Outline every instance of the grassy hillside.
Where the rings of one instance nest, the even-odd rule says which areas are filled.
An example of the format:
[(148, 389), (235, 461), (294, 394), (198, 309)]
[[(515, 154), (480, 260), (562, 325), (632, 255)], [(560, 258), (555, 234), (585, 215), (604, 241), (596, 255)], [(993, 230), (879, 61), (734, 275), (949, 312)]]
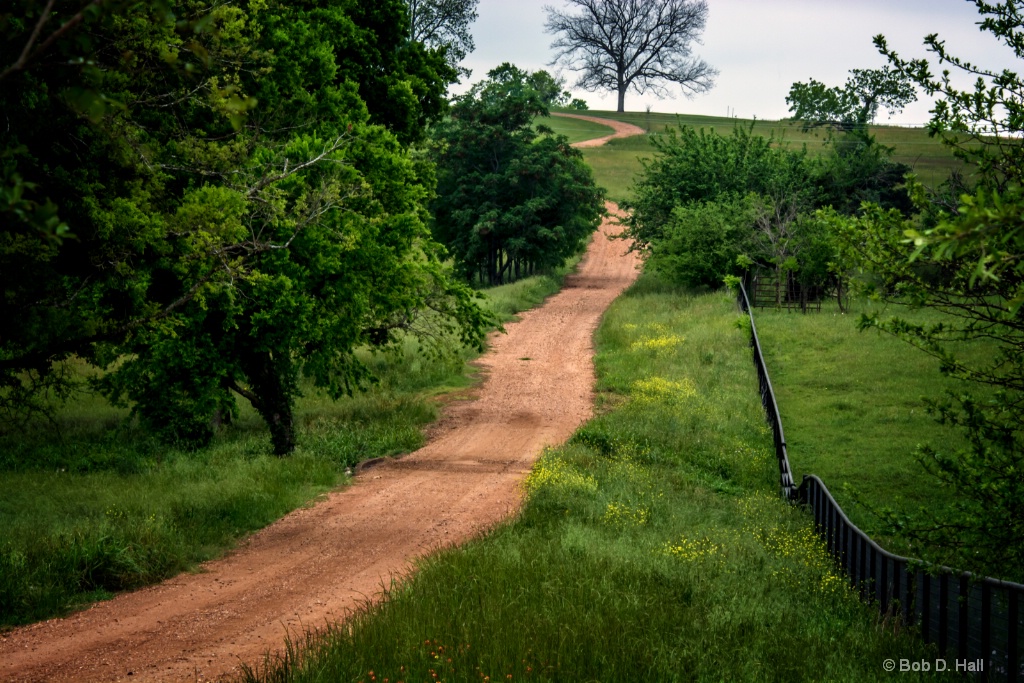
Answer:
[[(894, 159), (912, 167), (926, 184), (939, 184), (953, 169), (962, 168), (961, 164), (940, 141), (929, 137), (925, 129), (888, 126), (872, 126), (872, 132), (880, 143), (894, 147)], [(653, 153), (650, 144), (643, 138), (614, 140), (606, 147), (583, 150), (600, 183), (607, 188), (612, 199), (621, 199), (629, 196), (629, 188), (633, 175), (641, 169), (639, 158), (647, 158)], [(667, 127), (681, 125), (703, 128), (728, 134), (735, 125), (749, 126), (753, 121), (720, 117), (633, 112), (587, 111), (586, 115), (623, 121), (637, 125), (653, 134), (663, 133)], [(806, 145), (812, 154), (823, 150), (824, 132), (804, 132), (797, 126), (789, 122), (757, 120), (754, 124), (754, 131), (764, 135), (774, 134), (782, 143), (795, 147)], [(559, 120), (552, 119), (551, 127), (561, 133)]]
[(540, 124), (550, 127), (557, 133), (567, 136), (571, 143), (597, 138), (612, 134), (613, 128), (589, 121), (571, 118), (551, 116), (553, 117), (539, 117), (534, 121), (534, 125)]

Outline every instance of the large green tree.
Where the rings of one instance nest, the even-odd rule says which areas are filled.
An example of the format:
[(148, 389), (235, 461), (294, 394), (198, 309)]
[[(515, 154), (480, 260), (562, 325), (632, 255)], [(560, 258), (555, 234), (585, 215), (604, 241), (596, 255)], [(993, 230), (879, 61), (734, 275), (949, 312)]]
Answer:
[(904, 176), (912, 170), (906, 165), (892, 161), (893, 149), (878, 143), (868, 128), (883, 107), (890, 114), (897, 113), (917, 98), (917, 87), (901, 70), (887, 66), (879, 69), (853, 69), (845, 85), (830, 87), (813, 79), (806, 83), (794, 83), (786, 99), (794, 120), (800, 123), (805, 130), (822, 127), (828, 130), (826, 141), (827, 152), (821, 168), (822, 184), (827, 197), (825, 202), (845, 214), (855, 214), (863, 202), (872, 202), (888, 208), (897, 208), (906, 213), (910, 211), (909, 197), (901, 188)]
[(887, 66), (880, 69), (853, 69), (845, 85), (838, 87), (831, 87), (811, 78), (807, 83), (799, 82), (793, 84), (786, 99), (794, 119), (809, 127), (831, 127), (846, 131), (863, 130), (874, 121), (880, 109), (884, 108), (891, 114), (900, 112), (906, 105), (916, 101), (916, 91), (912, 82), (900, 71)]
[[(41, 55), (0, 82), (0, 103), (10, 123), (0, 134), (9, 194), (6, 212), (17, 217), (0, 231), (0, 379), (4, 404), (12, 409), (28, 406), (41, 390), (63, 387), (60, 363), (74, 354), (109, 370), (98, 384), (113, 400), (128, 402), (143, 421), (166, 438), (195, 444), (209, 440), (214, 422), (234, 413), (236, 395), (250, 400), (270, 427), (275, 453), (286, 454), (296, 445), (291, 409), (303, 374), (336, 397), (368, 378), (353, 352), (359, 345), (387, 346), (403, 332), (452, 332), (478, 344), (484, 322), (467, 289), (451, 280), (425, 225), (430, 176), (404, 146), (445, 110), (444, 89), (455, 75), (442, 54), (409, 41), (404, 3), (250, 1), (223, 3), (182, 0), (161, 5), (98, 3), (79, 24), (89, 37), (80, 61), (67, 62), (67, 50), (82, 49), (73, 26), (55, 40), (52, 60)], [(25, 0), (6, 19), (5, 63), (15, 64), (49, 6)]]
[(534, 117), (548, 114), (548, 92), (535, 89), (537, 78), (507, 63), (493, 70), (452, 106), (451, 118), (436, 128), (434, 149), (438, 176), (437, 197), (433, 203), (435, 236), (446, 245), (467, 276), (478, 275), (491, 285), (513, 280), (536, 269), (559, 265), (581, 248), (586, 238), (595, 230), (604, 211), (603, 196), (580, 152), (569, 145), (567, 138), (533, 126)]
[(477, 17), (478, 0), (405, 0), (408, 8), (409, 20), (409, 36), (412, 41), (431, 47), (444, 50), (448, 63), (462, 73), (468, 76), (469, 72), (458, 65), (475, 47), (470, 27)]
[(819, 287), (829, 280), (828, 270), (821, 261), (828, 249), (826, 236), (805, 216), (826, 201), (821, 163), (808, 157), (805, 149), (791, 150), (776, 144), (774, 138), (756, 135), (752, 127), (736, 127), (729, 136), (686, 127), (671, 129), (666, 136), (654, 139), (656, 157), (644, 163), (644, 170), (636, 184), (625, 234), (634, 240), (635, 247), (648, 257), (652, 267), (689, 286), (719, 287), (726, 276), (738, 274), (753, 265), (773, 272), (778, 282), (789, 272), (798, 272), (804, 285)]
[(793, 152), (775, 145), (774, 138), (755, 134), (752, 127), (736, 126), (729, 136), (686, 126), (670, 127), (665, 135), (650, 138), (655, 151), (652, 159), (642, 161), (643, 170), (635, 184), (633, 199), (623, 205), (630, 210), (627, 233), (634, 241), (637, 249), (646, 250), (652, 242), (658, 240), (677, 207), (723, 199), (731, 201), (738, 196), (784, 192), (787, 187), (804, 188), (812, 185), (805, 152)]

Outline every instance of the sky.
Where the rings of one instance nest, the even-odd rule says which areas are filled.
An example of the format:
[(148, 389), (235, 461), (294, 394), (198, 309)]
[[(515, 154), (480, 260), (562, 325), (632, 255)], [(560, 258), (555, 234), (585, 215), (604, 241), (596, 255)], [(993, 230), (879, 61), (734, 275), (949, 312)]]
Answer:
[[(851, 68), (878, 68), (886, 62), (872, 45), (872, 37), (880, 33), (887, 37), (890, 47), (906, 58), (928, 56), (922, 41), (927, 34), (938, 33), (952, 53), (994, 70), (1009, 68), (1019, 72), (1022, 66), (1011, 52), (977, 27), (979, 19), (974, 3), (967, 0), (707, 0), (710, 16), (700, 44), (693, 51), (720, 72), (713, 90), (689, 99), (681, 96), (679, 87), (674, 86), (675, 97), (660, 100), (650, 94), (627, 94), (626, 110), (643, 112), (649, 104), (652, 111), (723, 116), (730, 114), (743, 118), (780, 119), (789, 115), (785, 98), (792, 83), (813, 78), (829, 85), (843, 85)], [(563, 67), (551, 66), (553, 36), (544, 32), (546, 4), (564, 10), (565, 0), (481, 0), (473, 30), (476, 47), (463, 64), (473, 72), (469, 82), (483, 79), (489, 70), (506, 61), (528, 70), (546, 69), (553, 73), (560, 70), (574, 96), (586, 100), (591, 109), (615, 110), (616, 100), (614, 92), (587, 92), (573, 86), (576, 76)], [(881, 111), (877, 122), (904, 125), (923, 125), (930, 117), (931, 100), (921, 99), (893, 117)], [(961, 87), (973, 79), (960, 79)]]

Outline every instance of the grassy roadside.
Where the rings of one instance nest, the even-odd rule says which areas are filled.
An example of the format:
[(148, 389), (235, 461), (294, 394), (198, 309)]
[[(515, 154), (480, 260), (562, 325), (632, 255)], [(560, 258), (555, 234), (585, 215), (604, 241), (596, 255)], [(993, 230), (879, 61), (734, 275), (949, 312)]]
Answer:
[(894, 635), (846, 587), (812, 533), (807, 515), (777, 500), (771, 439), (762, 417), (748, 348), (732, 299), (721, 293), (694, 297), (645, 275), (608, 310), (597, 336), (601, 414), (578, 431), (566, 446), (546, 451), (525, 484), (529, 496), (521, 516), (476, 542), (426, 559), (411, 580), (392, 587), (383, 603), (368, 607), (326, 634), (292, 646), (285, 661), (271, 662), (248, 680), (271, 681), (690, 681), (860, 681), (884, 679), (883, 659), (927, 656), (925, 649), (903, 633)]
[[(437, 404), (433, 397), (471, 384), (470, 353), (460, 352), (447, 359), (424, 359), (411, 343), (398, 355), (364, 357), (380, 377), (380, 384), (363, 394), (335, 402), (312, 389), (298, 402), (299, 448), (290, 458), (273, 458), (264, 426), (249, 405), (243, 405), (239, 419), (221, 432), (210, 447), (194, 453), (168, 448), (125, 421), (126, 414), (94, 396), (84, 395), (64, 408), (55, 422), (0, 439), (0, 628), (54, 616), (117, 592), (157, 582), (223, 553), (239, 539), (348, 480), (347, 470), (362, 460), (410, 452), (423, 445), (422, 429), (437, 416)], [(554, 272), (484, 291), (485, 303), (504, 322), (556, 292), (579, 258)]]

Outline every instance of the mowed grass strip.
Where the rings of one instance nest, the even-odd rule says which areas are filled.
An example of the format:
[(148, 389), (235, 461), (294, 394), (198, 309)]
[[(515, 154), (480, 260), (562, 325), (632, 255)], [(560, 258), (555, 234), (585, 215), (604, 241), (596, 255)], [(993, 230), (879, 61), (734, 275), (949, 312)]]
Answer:
[(928, 652), (905, 633), (893, 634), (847, 587), (814, 535), (808, 515), (778, 499), (770, 434), (763, 419), (747, 339), (732, 298), (722, 293), (694, 296), (645, 275), (609, 309), (597, 334), (600, 415), (581, 428), (566, 445), (545, 452), (526, 481), (527, 502), (518, 518), (460, 549), (447, 550), (422, 561), (413, 577), (389, 587), (382, 603), (370, 605), (327, 632), (290, 645), (286, 657), (265, 662), (247, 681), (820, 681), (884, 680), (884, 659), (928, 657)]
[[(939, 424), (926, 410), (925, 398), (942, 399), (946, 393), (978, 392), (978, 387), (940, 375), (938, 361), (903, 341), (873, 330), (858, 332), (856, 324), (862, 313), (880, 313), (882, 318), (894, 315), (922, 324), (940, 322), (939, 314), (894, 306), (882, 307), (867, 301), (857, 303), (849, 314), (842, 314), (834, 302), (825, 304), (821, 313), (798, 314), (770, 309), (754, 309), (755, 320), (785, 428), (790, 462), (798, 484), (803, 473), (819, 475), (852, 520), (889, 550), (913, 556), (920, 551), (899, 536), (883, 536), (878, 519), (869, 509), (891, 508), (935, 520), (943, 518), (953, 500), (954, 492), (938, 485), (913, 456), (918, 445), (927, 444), (947, 453), (966, 446), (962, 432)], [(967, 359), (983, 359), (988, 352), (983, 344), (960, 345), (955, 349)]]
[[(211, 446), (196, 452), (180, 451), (157, 442), (128, 420), (127, 411), (114, 408), (95, 395), (83, 394), (60, 410), (55, 421), (0, 437), (0, 629), (66, 613), (71, 609), (167, 578), (223, 553), (241, 538), (349, 480), (345, 470), (366, 459), (412, 452), (423, 444), (423, 428), (437, 417), (438, 404), (432, 397), (470, 385), (474, 371), (465, 364), (474, 354), (462, 349), (445, 358), (424, 357), (411, 340), (396, 354), (362, 354), (381, 381), (367, 392), (334, 402), (310, 386), (296, 407), (300, 446), (292, 457), (274, 458), (264, 424), (245, 401), (239, 400), (240, 417), (220, 432)], [(578, 259), (556, 271), (485, 291), (482, 303), (506, 321), (555, 293)]]
[[(567, 117), (550, 116), (548, 117), (537, 117), (534, 121), (534, 125), (543, 125), (549, 127), (557, 133), (567, 136), (570, 143), (574, 143), (607, 136), (615, 131), (609, 126), (585, 120)], [(568, 112), (572, 113), (578, 113), (588, 116), (587, 112)]]

